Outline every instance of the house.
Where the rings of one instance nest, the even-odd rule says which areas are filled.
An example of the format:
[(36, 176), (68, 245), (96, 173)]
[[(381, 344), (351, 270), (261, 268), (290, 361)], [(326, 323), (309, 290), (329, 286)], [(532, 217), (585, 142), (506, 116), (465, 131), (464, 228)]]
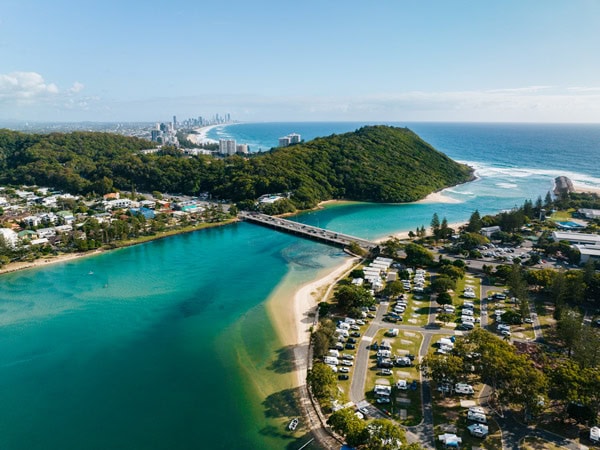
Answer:
[(54, 227), (50, 227), (52, 228), (42, 228), (37, 230), (38, 237), (41, 238), (45, 238), (52, 237), (56, 235), (56, 231)]
[(35, 239), (31, 240), (30, 244), (33, 245), (42, 245), (50, 243), (48, 242), (50, 241), (46, 238), (42, 238), (38, 239)]
[(139, 207), (141, 208), (132, 208), (129, 210), (132, 214), (133, 215), (139, 215), (143, 216), (146, 220), (150, 220), (155, 218), (155, 214), (153, 210), (143, 207)]
[(73, 223), (75, 219), (75, 218), (72, 211), (68, 211), (66, 210), (64, 211), (60, 211), (55, 214), (58, 216), (58, 222), (62, 224), (66, 224), (69, 225)]
[(7, 246), (14, 248), (16, 245), (18, 240), (18, 236), (16, 232), (13, 230), (9, 228), (0, 228), (0, 237), (3, 239)]
[(495, 233), (497, 232), (501, 232), (501, 228), (498, 226), (492, 226), (490, 227), (485, 227), (481, 228), (480, 233), (486, 237), (489, 238)]

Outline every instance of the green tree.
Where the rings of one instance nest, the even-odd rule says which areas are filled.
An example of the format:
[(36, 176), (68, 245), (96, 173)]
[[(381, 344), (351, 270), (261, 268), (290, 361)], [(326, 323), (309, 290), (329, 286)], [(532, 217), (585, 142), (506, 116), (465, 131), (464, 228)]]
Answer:
[(482, 223), (480, 214), (478, 210), (475, 210), (471, 215), (468, 223), (466, 229), (466, 231), (475, 233), (479, 233), (482, 227)]
[(404, 445), (406, 438), (404, 430), (395, 423), (389, 420), (383, 419), (376, 419), (368, 425), (369, 432), (366, 447), (369, 450), (396, 450), (399, 448), (405, 449)]
[(366, 289), (360, 286), (350, 285), (346, 285), (344, 286), (340, 286), (338, 290), (334, 293), (334, 298), (337, 302), (339, 307), (347, 311), (353, 308), (357, 308), (374, 305), (374, 299)]
[[(452, 296), (447, 292), (442, 292), (440, 293), (439, 293), (436, 299), (437, 303), (443, 305), (451, 305), (453, 302)], [(438, 314), (438, 319), (446, 323), (450, 322), (452, 320), (443, 320)], [(452, 315), (450, 315), (451, 317), (452, 319)]]
[(395, 280), (387, 283), (382, 293), (387, 296), (394, 297), (404, 292), (404, 287), (402, 282), (397, 280)]
[(434, 213), (432, 217), (431, 223), (430, 223), (433, 236), (438, 239), (440, 228), (440, 222), (439, 217), (437, 213)]
[(431, 284), (431, 289), (435, 292), (439, 294), (452, 290), (456, 289), (456, 282), (451, 278), (445, 275), (437, 275)]
[(406, 259), (405, 261), (407, 265), (412, 266), (429, 266), (433, 264), (434, 260), (433, 254), (428, 250), (422, 246), (414, 243), (410, 243), (405, 246)]
[(460, 381), (466, 377), (465, 365), (462, 357), (452, 354), (429, 354), (424, 357), (420, 366), (420, 369), (425, 377), (431, 378), (436, 384), (447, 383), (453, 384)]
[(313, 394), (319, 401), (322, 406), (330, 406), (332, 401), (337, 397), (337, 381), (334, 373), (329, 366), (323, 363), (316, 362), (307, 374), (307, 383), (310, 387)]
[(368, 437), (368, 433), (366, 430), (366, 425), (364, 421), (357, 417), (352, 409), (348, 408), (344, 408), (334, 412), (329, 418), (327, 422), (333, 430), (345, 437), (349, 446), (356, 447), (365, 444)]

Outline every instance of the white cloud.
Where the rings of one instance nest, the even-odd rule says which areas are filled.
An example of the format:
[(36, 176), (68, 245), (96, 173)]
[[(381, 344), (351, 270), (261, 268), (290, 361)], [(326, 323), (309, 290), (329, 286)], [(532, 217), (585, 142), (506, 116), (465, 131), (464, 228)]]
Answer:
[(60, 89), (53, 83), (46, 83), (42, 76), (35, 72), (13, 72), (8, 74), (0, 74), (0, 101), (13, 100), (27, 100), (58, 94)]
[(70, 93), (77, 93), (81, 92), (84, 88), (84, 85), (78, 81), (77, 80), (69, 90)]

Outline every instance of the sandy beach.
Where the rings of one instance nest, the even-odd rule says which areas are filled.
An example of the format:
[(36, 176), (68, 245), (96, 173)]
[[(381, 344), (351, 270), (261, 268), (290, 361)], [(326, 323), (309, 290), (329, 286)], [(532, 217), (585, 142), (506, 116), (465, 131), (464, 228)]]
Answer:
[(63, 254), (56, 256), (51, 256), (46, 258), (42, 258), (32, 261), (27, 261), (10, 263), (0, 269), (0, 275), (7, 273), (34, 268), (36, 268), (52, 264), (64, 262), (86, 257), (95, 256), (104, 252), (105, 250), (100, 249), (94, 251), (82, 253), (73, 253)]
[(215, 125), (211, 125), (197, 128), (193, 129), (198, 133), (196, 134), (188, 134), (187, 139), (199, 145), (202, 144), (211, 144), (218, 143), (218, 141), (207, 137), (207, 135), (210, 130), (222, 125), (218, 124)]
[(340, 265), (325, 275), (296, 289), (284, 280), (271, 296), (268, 301), (267, 306), (272, 322), (283, 345), (294, 347), (297, 381), (297, 385), (305, 384), (308, 354), (308, 346), (310, 339), (310, 329), (313, 325), (315, 308), (328, 287), (333, 285), (337, 279), (348, 271), (358, 262), (358, 258), (348, 258)]
[(420, 204), (433, 203), (445, 203), (449, 204), (460, 203), (460, 200), (455, 199), (444, 194), (442, 190), (437, 192), (433, 192), (423, 199), (414, 203)]
[(592, 193), (600, 195), (600, 187), (593, 187), (585, 185), (579, 184), (574, 184), (574, 188), (575, 192), (580, 193)]

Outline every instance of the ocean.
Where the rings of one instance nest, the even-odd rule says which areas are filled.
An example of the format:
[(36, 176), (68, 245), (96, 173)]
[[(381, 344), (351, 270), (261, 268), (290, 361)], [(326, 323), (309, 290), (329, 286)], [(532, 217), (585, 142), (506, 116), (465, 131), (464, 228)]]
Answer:
[[(309, 437), (292, 438), (284, 429), (289, 417), (297, 414), (287, 352), (279, 343), (264, 304), (274, 290), (289, 292), (342, 262), (345, 257), (341, 250), (244, 223), (172, 237), (70, 262), (4, 275), (0, 279), (0, 448), (13, 450), (28, 449), (276, 449), (300, 447)], [(521, 204), (526, 199), (546, 195), (555, 176), (567, 175), (577, 183), (600, 188), (600, 168), (594, 163), (600, 155), (600, 126), (558, 125), (400, 124), (408, 126), (436, 148), (475, 167), (479, 180), (443, 191), (454, 203), (395, 205), (348, 204), (300, 215), (295, 219), (372, 239), (429, 224), (434, 211), (451, 222), (465, 220), (476, 207), (485, 214)], [(230, 137), (264, 149), (276, 144), (278, 137), (295, 131), (306, 138), (357, 129), (361, 123), (277, 124), (242, 124), (214, 129), (209, 137)]]

